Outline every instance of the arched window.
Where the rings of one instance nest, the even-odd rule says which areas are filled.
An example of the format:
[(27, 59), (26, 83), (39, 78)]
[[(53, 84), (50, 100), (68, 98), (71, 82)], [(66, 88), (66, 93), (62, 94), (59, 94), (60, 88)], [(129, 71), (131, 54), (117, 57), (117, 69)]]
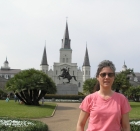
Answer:
[(86, 69), (86, 75), (88, 75), (88, 71)]
[(56, 71), (56, 76), (57, 74), (57, 69)]

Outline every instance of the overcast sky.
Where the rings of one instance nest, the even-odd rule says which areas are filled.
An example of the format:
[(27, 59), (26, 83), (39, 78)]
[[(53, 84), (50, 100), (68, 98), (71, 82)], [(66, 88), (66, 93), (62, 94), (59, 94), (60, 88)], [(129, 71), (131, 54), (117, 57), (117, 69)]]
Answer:
[(31, 68), (40, 69), (40, 65), (46, 40), (46, 47), (48, 64), (50, 69), (52, 67), (54, 62), (59, 62), (59, 50), (61, 47), (61, 39), (63, 39), (65, 27), (66, 27), (66, 17), (68, 17), (67, 22), (68, 22), (69, 36), (71, 40), (72, 56), (72, 62), (77, 63), (78, 67), (82, 68), (86, 47), (86, 42), (88, 50), (91, 69), (91, 77), (94, 77), (98, 65), (101, 60), (107, 59), (113, 61), (116, 67), (116, 71), (121, 71), (124, 61), (128, 68), (134, 68), (134, 72), (140, 72), (140, 0), (0, 0), (0, 66), (2, 66), (7, 57), (9, 65), (12, 69), (27, 69)]

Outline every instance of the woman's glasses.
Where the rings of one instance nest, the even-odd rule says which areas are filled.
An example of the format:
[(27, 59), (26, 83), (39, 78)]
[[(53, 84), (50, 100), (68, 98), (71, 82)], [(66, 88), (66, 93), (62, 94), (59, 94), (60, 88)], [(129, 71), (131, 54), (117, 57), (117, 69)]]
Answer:
[(110, 78), (115, 76), (115, 73), (100, 73), (102, 74), (98, 74), (103, 78), (106, 77), (107, 74), (109, 78), (110, 76)]

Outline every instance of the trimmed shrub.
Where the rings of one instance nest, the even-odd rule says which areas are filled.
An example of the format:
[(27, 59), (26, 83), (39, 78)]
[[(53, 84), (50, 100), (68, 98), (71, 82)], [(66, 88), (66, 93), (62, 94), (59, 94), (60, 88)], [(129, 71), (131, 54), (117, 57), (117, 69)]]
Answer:
[(0, 99), (2, 99), (7, 97), (7, 93), (0, 89)]
[(78, 92), (78, 95), (86, 95), (84, 93), (80, 92)]
[(131, 120), (130, 123), (131, 131), (140, 131), (140, 120)]
[(85, 97), (85, 95), (60, 95), (50, 94), (46, 94), (45, 97), (45, 99), (61, 99), (74, 100), (84, 99)]
[(29, 120), (25, 119), (21, 119), (5, 118), (0, 118), (0, 131), (48, 131), (48, 126), (45, 124), (39, 121)]

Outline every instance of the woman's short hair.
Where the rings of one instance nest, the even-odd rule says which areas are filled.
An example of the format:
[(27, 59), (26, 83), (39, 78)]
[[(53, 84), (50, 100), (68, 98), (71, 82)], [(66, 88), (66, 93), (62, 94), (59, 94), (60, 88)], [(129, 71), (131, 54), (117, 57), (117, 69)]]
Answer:
[(96, 76), (97, 78), (99, 74), (104, 67), (110, 67), (114, 74), (116, 69), (112, 61), (106, 60), (104, 60), (100, 62), (98, 66), (97, 73), (96, 71)]

